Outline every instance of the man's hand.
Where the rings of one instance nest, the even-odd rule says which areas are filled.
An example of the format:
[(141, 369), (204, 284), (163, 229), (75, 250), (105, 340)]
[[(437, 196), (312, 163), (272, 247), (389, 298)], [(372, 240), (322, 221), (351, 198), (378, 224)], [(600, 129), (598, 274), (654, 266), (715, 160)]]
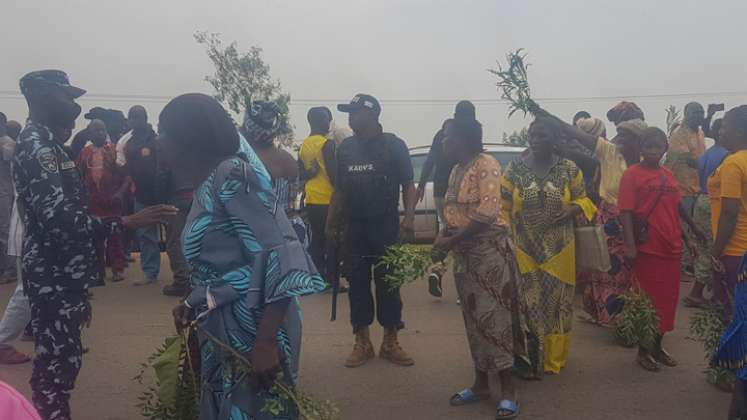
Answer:
[(418, 203), (422, 202), (424, 198), (426, 188), (426, 184), (424, 183), (419, 183), (419, 184), (416, 191), (416, 199)]
[(401, 233), (400, 231), (400, 236), (403, 242), (411, 242), (414, 238), (414, 218), (412, 217), (405, 216), (402, 220), (400, 227)]
[(122, 217), (122, 221), (125, 226), (130, 229), (136, 229), (160, 223), (164, 223), (171, 217), (177, 215), (178, 211), (176, 207), (169, 205), (154, 205), (146, 208), (132, 215)]
[(248, 356), (254, 370), (251, 380), (254, 389), (260, 391), (265, 391), (270, 389), (276, 381), (278, 373), (282, 372), (278, 351), (277, 343), (261, 341), (256, 341), (252, 350)]

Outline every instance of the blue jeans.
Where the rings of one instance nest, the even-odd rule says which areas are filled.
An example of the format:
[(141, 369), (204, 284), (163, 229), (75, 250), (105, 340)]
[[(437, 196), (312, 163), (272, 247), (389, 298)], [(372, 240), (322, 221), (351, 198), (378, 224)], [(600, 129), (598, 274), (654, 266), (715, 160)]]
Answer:
[(5, 349), (12, 348), (11, 342), (22, 334), (26, 326), (31, 319), (31, 311), (28, 297), (24, 294), (23, 287), (23, 282), (20, 275), (21, 268), (20, 263), (20, 258), (13, 257), (16, 261), (18, 282), (16, 288), (7, 305), (4, 315), (0, 321), (0, 350)]
[[(136, 235), (140, 250), (140, 259), (142, 271), (148, 279), (157, 279), (160, 271), (160, 253), (158, 229), (159, 225), (155, 225), (144, 228), (138, 229)], [(147, 207), (141, 203), (135, 201), (135, 213)]]

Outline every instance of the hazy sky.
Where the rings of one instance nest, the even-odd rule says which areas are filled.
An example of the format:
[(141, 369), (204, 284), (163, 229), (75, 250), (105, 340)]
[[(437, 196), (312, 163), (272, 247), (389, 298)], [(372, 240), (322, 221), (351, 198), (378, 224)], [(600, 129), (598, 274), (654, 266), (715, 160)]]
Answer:
[[(696, 1), (692, 0), (633, 0), (621, 1), (541, 0), (527, 1), (319, 0), (315, 1), (259, 0), (5, 0), (2, 5), (0, 80), (0, 109), (13, 120), (26, 117), (25, 103), (18, 95), (18, 79), (28, 71), (44, 68), (59, 68), (67, 71), (74, 83), (88, 90), (92, 97), (81, 99), (84, 111), (96, 105), (126, 110), (139, 102), (149, 109), (153, 123), (168, 97), (195, 91), (212, 93), (203, 76), (212, 72), (212, 64), (192, 36), (198, 30), (221, 33), (225, 41), (236, 40), (241, 47), (260, 46), (273, 74), (297, 102), (290, 109), (299, 139), (307, 135), (306, 112), (311, 102), (333, 106), (339, 99), (349, 100), (356, 92), (372, 93), (382, 101), (384, 129), (397, 133), (412, 146), (426, 144), (459, 99), (487, 100), (478, 104), (478, 118), (485, 124), (486, 139), (499, 140), (501, 133), (527, 125), (519, 116), (507, 121), (505, 105), (499, 104), (493, 76), (485, 71), (508, 51), (521, 47), (529, 52), (531, 86), (537, 98), (588, 98), (539, 101), (548, 109), (569, 118), (581, 108), (601, 117), (621, 97), (631, 96), (644, 110), (650, 123), (663, 126), (666, 105), (682, 106), (689, 100), (726, 102), (727, 107), (747, 103), (747, 2), (741, 0)], [(732, 91), (729, 95), (642, 97)], [(125, 98), (121, 95), (155, 96), (159, 99)], [(117, 99), (100, 99), (93, 95), (120, 95)], [(336, 115), (338, 123), (347, 124), (344, 115)]]

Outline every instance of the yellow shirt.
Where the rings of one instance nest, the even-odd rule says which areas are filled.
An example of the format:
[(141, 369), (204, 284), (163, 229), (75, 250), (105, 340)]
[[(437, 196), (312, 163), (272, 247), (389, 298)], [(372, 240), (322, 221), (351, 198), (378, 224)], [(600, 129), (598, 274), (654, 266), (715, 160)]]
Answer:
[(735, 198), (740, 200), (736, 226), (729, 242), (724, 250), (723, 256), (743, 256), (747, 250), (747, 150), (743, 150), (727, 157), (720, 166), (708, 180), (708, 190), (712, 212), (712, 227), (714, 238), (717, 231), (723, 198)]
[(597, 142), (595, 153), (596, 158), (600, 164), (600, 180), (599, 193), (601, 198), (608, 203), (617, 206), (619, 187), (622, 176), (627, 168), (627, 164), (623, 156), (619, 151), (617, 146), (604, 138), (600, 137)]
[(299, 151), (299, 156), (306, 170), (310, 170), (314, 161), (319, 167), (317, 175), (305, 183), (305, 198), (306, 204), (315, 205), (329, 205), (334, 189), (329, 178), (322, 150), (328, 139), (321, 135), (313, 135), (305, 139)]

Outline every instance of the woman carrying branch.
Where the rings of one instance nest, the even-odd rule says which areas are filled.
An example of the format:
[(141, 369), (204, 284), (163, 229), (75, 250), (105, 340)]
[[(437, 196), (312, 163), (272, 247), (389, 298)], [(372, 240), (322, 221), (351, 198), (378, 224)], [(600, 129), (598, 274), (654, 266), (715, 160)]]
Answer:
[(569, 350), (573, 300), (576, 282), (574, 219), (579, 214), (589, 220), (594, 216), (595, 206), (585, 195), (582, 173), (571, 161), (560, 158), (554, 150), (562, 130), (556, 119), (548, 117), (539, 117), (529, 127), (529, 151), (519, 160), (512, 162), (508, 167), (502, 181), (502, 195), (506, 220), (510, 222), (516, 250), (516, 256), (522, 279), (519, 286), (519, 294), (528, 325), (526, 365), (522, 367), (522, 376), (532, 379), (540, 379), (544, 373), (558, 374), (565, 365)]
[(619, 219), (618, 198), (620, 181), (625, 171), (629, 166), (640, 162), (640, 143), (643, 132), (647, 126), (642, 120), (638, 119), (620, 122), (617, 128), (617, 134), (610, 142), (602, 135), (604, 123), (600, 120), (593, 118), (579, 121), (577, 128), (559, 120), (565, 136), (578, 140), (581, 144), (593, 152), (600, 165), (599, 194), (600, 199), (596, 216), (596, 223), (603, 225), (610, 255), (611, 269), (607, 272), (592, 272), (588, 274), (588, 284), (584, 292), (583, 302), (585, 311), (591, 316), (593, 322), (603, 326), (611, 326), (612, 322), (609, 303), (616, 301), (617, 297), (628, 291), (631, 285), (631, 267), (625, 258), (622, 228)]
[(635, 282), (651, 300), (659, 320), (658, 333), (652, 346), (644, 344), (639, 345), (638, 362), (645, 370), (658, 371), (661, 364), (672, 367), (678, 364), (662, 347), (662, 338), (665, 333), (673, 330), (679, 293), (680, 279), (681, 232), (680, 222), (681, 218), (691, 227), (698, 237), (703, 237), (681, 203), (681, 196), (676, 179), (670, 170), (660, 166), (660, 162), (667, 149), (667, 135), (661, 130), (652, 126), (644, 131), (641, 146), (642, 162), (629, 167), (621, 178), (619, 197), (620, 218), (622, 222), (626, 256), (634, 262)]
[[(163, 110), (160, 117), (162, 155), (170, 165), (182, 165), (191, 168), (197, 190), (183, 235), (184, 256), (192, 267), (192, 294), (173, 310), (177, 328), (184, 328), (191, 319), (198, 319), (201, 357), (201, 387), (200, 420), (209, 420), (233, 418), (272, 419), (299, 418), (294, 404), (275, 395), (270, 389), (277, 380), (292, 388), (297, 375), (301, 334), (300, 311), (295, 297), (321, 291), (326, 284), (316, 272), (283, 210), (285, 206), (274, 193), (269, 173), (251, 148), (239, 148), (239, 135), (230, 117), (215, 99), (201, 94), (186, 94), (173, 99)], [(233, 352), (244, 354), (252, 366), (251, 374), (232, 356)], [(262, 410), (268, 400), (273, 402), (274, 414)]]
[(496, 419), (514, 419), (519, 411), (511, 370), (514, 364), (514, 328), (519, 328), (516, 289), (518, 274), (507, 225), (500, 215), (500, 164), (492, 157), (483, 153), (482, 126), (475, 120), (455, 120), (447, 128), (444, 149), (445, 154), (456, 158), (457, 162), (451, 174), (445, 199), (444, 217), (446, 227), (436, 240), (435, 247), (443, 251), (454, 251), (455, 266), (454, 270), (455, 280), (475, 369), (475, 381), (472, 386), (454, 395), (449, 402), (452, 406), (462, 405), (491, 397), (491, 384), (501, 383), (501, 395)]

